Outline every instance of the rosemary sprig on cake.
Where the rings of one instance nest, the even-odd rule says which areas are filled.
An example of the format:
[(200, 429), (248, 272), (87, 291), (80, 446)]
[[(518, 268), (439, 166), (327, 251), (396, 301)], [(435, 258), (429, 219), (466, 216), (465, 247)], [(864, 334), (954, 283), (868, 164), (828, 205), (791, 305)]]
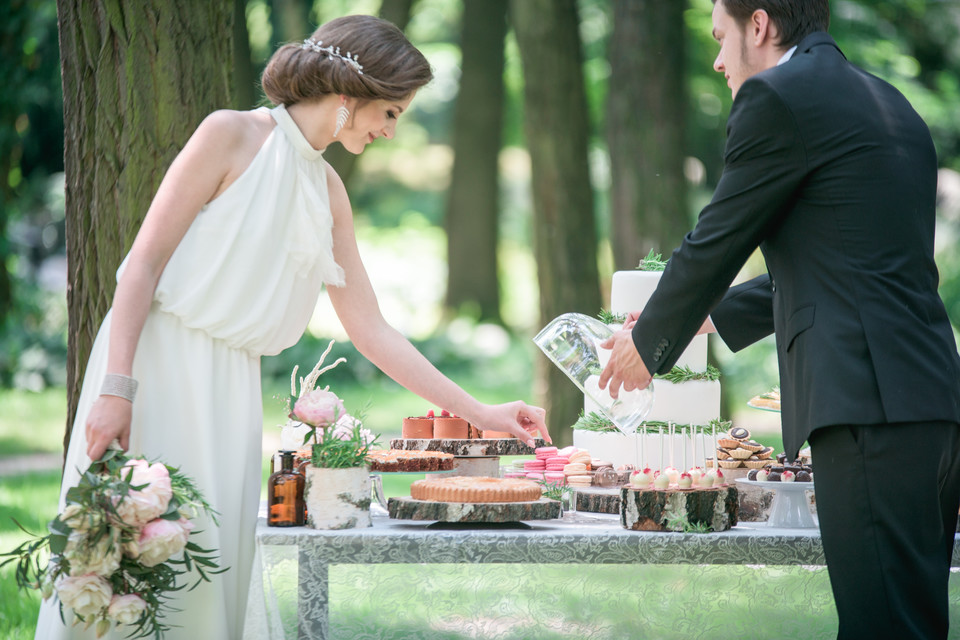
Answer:
[(637, 269), (643, 271), (663, 271), (666, 267), (667, 261), (662, 259), (662, 254), (656, 253), (651, 249), (647, 256), (640, 261)]
[[(695, 433), (706, 433), (714, 431), (718, 433), (725, 433), (732, 425), (732, 421), (715, 419), (704, 425), (696, 425), (672, 423), (661, 421), (649, 421), (642, 424), (638, 427), (637, 432), (643, 431), (650, 434), (655, 434), (664, 431), (669, 431), (671, 425), (676, 433), (687, 429)], [(572, 428), (585, 431), (604, 432), (615, 432), (619, 431), (613, 422), (601, 413), (593, 412), (587, 414), (582, 411), (579, 418)]]
[(617, 314), (605, 309), (601, 309), (597, 316), (600, 321), (607, 325), (616, 324), (621, 325), (625, 322), (627, 317), (626, 314)]
[(662, 379), (675, 384), (691, 381), (703, 380), (712, 381), (718, 380), (720, 376), (720, 371), (712, 365), (707, 365), (706, 371), (700, 372), (694, 372), (689, 367), (683, 366), (674, 366), (668, 374), (655, 374), (654, 379)]

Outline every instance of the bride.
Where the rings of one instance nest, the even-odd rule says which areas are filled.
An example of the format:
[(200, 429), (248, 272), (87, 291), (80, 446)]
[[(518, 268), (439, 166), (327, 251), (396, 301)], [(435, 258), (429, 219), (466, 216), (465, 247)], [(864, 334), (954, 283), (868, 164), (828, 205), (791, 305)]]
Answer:
[[(169, 638), (240, 638), (251, 568), (260, 486), (262, 416), (259, 359), (295, 344), (305, 329), (324, 283), (338, 318), (360, 353), (407, 389), (485, 429), (510, 432), (530, 444), (537, 433), (548, 440), (543, 410), (520, 401), (497, 405), (482, 404), (443, 375), (383, 318), (357, 248), (350, 204), (343, 183), (321, 154), (335, 140), (355, 155), (379, 138), (390, 139), (418, 89), (432, 79), (429, 63), (393, 24), (370, 16), (348, 16), (323, 25), (303, 44), (286, 44), (274, 54), (262, 75), (263, 90), (276, 107), (243, 112), (220, 110), (205, 118), (168, 170), (131, 249), (120, 266), (113, 306), (102, 324), (90, 356), (66, 460), (61, 499), (86, 467), (114, 441), (133, 454), (160, 459), (192, 476), (220, 516), (221, 526), (200, 522), (197, 544), (221, 551), (220, 563), (231, 571), (172, 601)], [(92, 638), (94, 633), (61, 621), (57, 603), (48, 601), (41, 608), (36, 638)], [(124, 638), (122, 627), (111, 635)]]

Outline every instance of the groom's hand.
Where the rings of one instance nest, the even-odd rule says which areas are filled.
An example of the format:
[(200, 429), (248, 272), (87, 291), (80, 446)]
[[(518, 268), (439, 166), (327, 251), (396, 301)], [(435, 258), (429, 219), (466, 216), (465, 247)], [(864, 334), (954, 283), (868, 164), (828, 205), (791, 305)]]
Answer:
[(621, 387), (626, 391), (645, 388), (650, 384), (652, 377), (635, 347), (631, 332), (627, 330), (621, 330), (613, 335), (610, 339), (601, 344), (601, 348), (612, 350), (610, 358), (599, 379), (599, 387), (603, 389), (609, 387), (608, 392), (611, 397), (617, 398)]

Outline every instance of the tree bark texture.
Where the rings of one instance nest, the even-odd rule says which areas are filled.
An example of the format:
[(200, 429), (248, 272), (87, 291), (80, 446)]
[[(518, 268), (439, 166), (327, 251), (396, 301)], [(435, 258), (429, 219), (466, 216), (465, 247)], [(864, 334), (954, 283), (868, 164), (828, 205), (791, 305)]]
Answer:
[[(565, 312), (580, 312), (595, 316), (601, 308), (593, 199), (588, 166), (588, 115), (584, 84), (578, 18), (575, 0), (511, 0), (510, 14), (519, 46), (524, 79), (524, 130), (531, 161), (534, 250), (538, 272), (541, 326)], [(538, 357), (540, 381), (545, 381), (545, 402), (549, 424), (554, 427), (553, 439), (562, 445), (572, 442), (571, 426), (583, 408), (583, 396), (559, 369)]]
[(69, 439), (86, 363), (98, 328), (112, 301), (117, 268), (129, 248), (167, 167), (202, 119), (212, 110), (229, 106), (229, 85), (231, 76), (233, 1), (229, 0), (138, 0), (58, 0), (64, 102), (69, 339), (67, 382), (68, 410), (65, 446)]
[(462, 24), (462, 57), (460, 85), (454, 115), (453, 142), (454, 160), (445, 216), (448, 256), (447, 308), (453, 311), (472, 306), (481, 320), (500, 322), (497, 253), (498, 209), (498, 159), (501, 143), (504, 91), (503, 76), (507, 7), (507, 0), (465, 0)]
[(651, 249), (668, 257), (692, 225), (688, 214), (684, 173), (684, 140), (686, 104), (684, 50), (684, 0), (615, 0), (613, 4), (614, 18), (609, 54), (611, 70), (607, 108), (606, 137), (610, 155), (611, 177), (611, 240), (616, 270), (633, 269)]

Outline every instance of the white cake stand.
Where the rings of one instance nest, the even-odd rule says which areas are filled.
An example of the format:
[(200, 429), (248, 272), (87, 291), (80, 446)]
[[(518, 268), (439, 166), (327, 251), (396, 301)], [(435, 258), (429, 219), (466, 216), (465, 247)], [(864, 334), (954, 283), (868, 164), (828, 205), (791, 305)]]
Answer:
[(814, 487), (812, 482), (753, 481), (746, 478), (737, 478), (735, 482), (748, 486), (757, 486), (774, 491), (774, 495), (767, 526), (779, 528), (817, 528), (818, 524), (812, 517), (806, 495), (806, 491), (812, 491)]

